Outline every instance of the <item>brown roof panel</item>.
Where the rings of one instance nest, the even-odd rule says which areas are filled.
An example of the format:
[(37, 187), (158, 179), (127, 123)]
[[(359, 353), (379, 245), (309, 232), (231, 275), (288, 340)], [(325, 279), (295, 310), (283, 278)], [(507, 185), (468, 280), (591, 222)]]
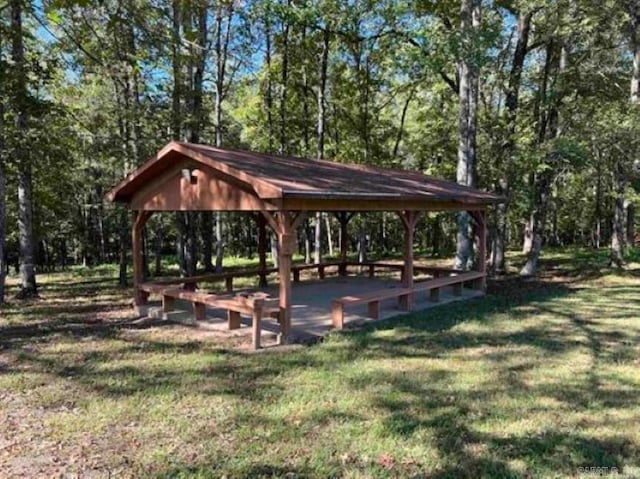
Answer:
[(220, 160), (232, 167), (281, 188), (284, 196), (311, 196), (360, 197), (365, 196), (413, 199), (430, 198), (441, 200), (461, 200), (465, 199), (492, 202), (499, 200), (496, 195), (467, 187), (412, 171), (353, 164), (340, 163), (235, 150), (221, 149), (205, 145), (184, 144), (189, 148), (215, 159)]
[(252, 186), (262, 199), (284, 198), (318, 199), (399, 200), (414, 200), (432, 202), (448, 202), (478, 204), (487, 204), (500, 202), (499, 196), (413, 171), (315, 160), (236, 150), (225, 149), (199, 144), (171, 142), (153, 158), (148, 161), (110, 192), (108, 198), (114, 201), (127, 201), (136, 190), (152, 177), (169, 168), (175, 159), (175, 154), (196, 160)]

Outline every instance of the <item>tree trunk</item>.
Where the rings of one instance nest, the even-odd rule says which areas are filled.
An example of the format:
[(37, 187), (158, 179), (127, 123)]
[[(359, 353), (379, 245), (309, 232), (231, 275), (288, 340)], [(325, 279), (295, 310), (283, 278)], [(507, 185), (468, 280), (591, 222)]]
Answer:
[(187, 267), (185, 251), (185, 214), (180, 212), (175, 214), (176, 236), (176, 251), (178, 263), (179, 268), (181, 276), (187, 276)]
[(305, 261), (307, 264), (311, 263), (311, 249), (312, 237), (311, 239), (312, 233), (311, 226), (307, 217), (304, 223), (304, 239)]
[[(531, 221), (531, 248), (527, 255), (527, 260), (519, 273), (523, 276), (530, 276), (536, 274), (540, 255), (542, 250), (543, 236), (554, 176), (557, 172), (558, 154), (554, 151), (546, 153), (546, 169), (534, 175), (533, 190), (534, 194)], [(560, 43), (560, 49), (559, 53), (554, 49), (558, 46), (554, 39), (550, 39), (547, 45), (542, 91), (546, 93), (546, 83), (553, 64), (556, 64), (553, 94), (539, 132), (540, 143), (544, 142), (546, 138), (553, 139), (560, 136), (560, 107), (564, 93), (563, 88), (563, 74), (566, 69), (568, 53), (564, 43)], [(547, 99), (543, 99), (545, 104)]]
[(214, 266), (212, 261), (213, 255), (213, 214), (209, 211), (205, 211), (201, 213), (200, 221), (202, 244), (202, 253), (203, 267), (205, 272), (214, 272)]
[[(329, 27), (327, 26), (323, 31), (323, 40), (320, 58), (319, 84), (317, 97), (318, 107), (316, 147), (316, 156), (319, 160), (324, 159), (325, 133), (326, 113), (326, 100), (325, 100), (330, 39)], [(317, 212), (315, 216), (314, 229), (314, 262), (319, 264), (322, 260), (322, 212)]]
[(333, 250), (333, 243), (332, 230), (330, 222), (330, 218), (329, 215), (325, 215), (325, 219), (326, 229), (327, 238), (328, 252), (329, 256), (333, 256), (334, 251)]
[(507, 111), (507, 121), (506, 136), (501, 155), (498, 159), (499, 163), (497, 167), (500, 177), (496, 185), (496, 193), (504, 197), (504, 201), (496, 205), (496, 220), (491, 269), (494, 273), (500, 274), (505, 272), (506, 268), (505, 258), (506, 240), (508, 226), (507, 219), (510, 201), (511, 189), (516, 142), (515, 137), (519, 104), (519, 94), (523, 67), (527, 52), (529, 35), (533, 11), (523, 14), (519, 14), (517, 25), (518, 37), (511, 66), (505, 103)]
[[(4, 97), (0, 96), (0, 305), (4, 304), (5, 300), (5, 281), (8, 267), (7, 263), (6, 240), (6, 202), (7, 196), (6, 187), (5, 164), (5, 110)], [(0, 78), (5, 78), (6, 72), (4, 62), (0, 61)], [(2, 37), (0, 34), (0, 53), (3, 49)]]
[(323, 159), (324, 155), (326, 110), (326, 101), (325, 97), (326, 91), (327, 74), (328, 66), (328, 57), (330, 45), (330, 34), (329, 29), (328, 25), (323, 32), (323, 40), (320, 64), (320, 82), (317, 97), (318, 107), (317, 130), (317, 159)]
[(123, 208), (120, 213), (119, 224), (119, 272), (118, 283), (120, 287), (127, 287), (127, 268), (128, 264), (127, 259), (127, 252), (129, 244), (128, 223), (127, 213)]
[(399, 149), (401, 143), (405, 128), (405, 124), (407, 112), (415, 91), (415, 89), (412, 89), (407, 96), (402, 111), (400, 120), (400, 124), (398, 129), (392, 155), (393, 160), (397, 160)]
[[(622, 159), (617, 157), (614, 168), (614, 179), (615, 199), (610, 250), (610, 264), (620, 268), (625, 265), (624, 257), (625, 229), (625, 190), (627, 182), (625, 167)], [(633, 61), (630, 90), (630, 101), (633, 107), (637, 109), (640, 105), (640, 6), (635, 2), (629, 2), (631, 43)], [(632, 213), (626, 218), (627, 224), (627, 238), (632, 246), (635, 240), (635, 219), (632, 209)]]
[(21, 288), (17, 296), (22, 298), (37, 297), (36, 275), (34, 261), (34, 248), (35, 240), (33, 232), (32, 213), (33, 209), (32, 186), (32, 171), (30, 153), (30, 148), (27, 142), (27, 80), (25, 68), (25, 56), (24, 51), (22, 18), (23, 20), (22, 0), (11, 0), (11, 26), (12, 48), (11, 54), (14, 71), (14, 89), (13, 96), (16, 113), (16, 132), (18, 139), (15, 151), (18, 166), (18, 222), (21, 268)]
[(367, 248), (366, 227), (365, 222), (363, 217), (360, 224), (358, 239), (358, 259), (359, 263), (363, 263), (367, 261)]
[[(459, 184), (472, 187), (475, 183), (476, 143), (477, 121), (477, 107), (479, 80), (478, 68), (475, 60), (474, 35), (480, 24), (480, 5), (478, 0), (462, 0), (460, 14), (460, 24), (462, 35), (462, 53), (458, 64), (459, 90), (458, 143), (458, 157), (456, 179)], [(472, 265), (472, 241), (470, 216), (465, 210), (457, 213), (457, 244), (454, 265), (456, 269), (468, 270)]]
[(601, 162), (601, 158), (596, 149), (596, 155), (594, 155), (596, 159), (596, 189), (594, 213), (594, 219), (593, 246), (597, 249), (601, 247), (602, 234), (601, 228), (602, 226), (602, 181)]
[(615, 163), (614, 170), (614, 183), (615, 193), (614, 212), (612, 226), (612, 233), (610, 245), (610, 252), (609, 265), (621, 268), (625, 266), (624, 255), (624, 234), (625, 212), (624, 208), (625, 200), (625, 183), (624, 168), (621, 160), (617, 159)]
[(633, 59), (633, 63), (630, 90), (630, 100), (633, 105), (640, 105), (640, 7), (637, 2), (627, 2), (630, 7), (630, 16), (631, 44)]
[[(303, 125), (303, 134), (304, 156), (309, 158), (310, 152), (310, 123), (309, 100), (309, 95), (310, 91), (309, 84), (309, 78), (307, 66), (307, 61), (303, 60), (302, 68), (303, 84), (303, 119), (302, 117)], [(305, 22), (302, 29), (302, 34), (301, 43), (305, 52), (306, 50), (307, 26)]]
[[(523, 240), (522, 253), (527, 254), (531, 252), (533, 245), (533, 233), (534, 225), (533, 227), (534, 220), (533, 213), (525, 223), (523, 235)], [(532, 188), (535, 188), (535, 184), (536, 183), (532, 182)]]
[(441, 245), (442, 228), (441, 223), (441, 215), (436, 215), (433, 222), (432, 248), (432, 256), (436, 257), (440, 255)]
[(629, 247), (633, 247), (635, 242), (635, 205), (629, 201), (626, 207), (626, 242)]
[(264, 23), (265, 35), (265, 61), (267, 68), (267, 86), (265, 95), (265, 99), (267, 112), (268, 144), (268, 152), (273, 152), (274, 127), (273, 116), (273, 98), (272, 75), (271, 71), (272, 67), (271, 62), (271, 29), (268, 15), (265, 15)]
[(222, 216), (220, 212), (215, 212), (215, 225), (216, 247), (216, 257), (215, 272), (222, 272), (223, 268), (224, 246)]
[(542, 236), (546, 219), (546, 207), (548, 200), (547, 196), (548, 194), (547, 175), (538, 175), (534, 189), (536, 192), (536, 196), (534, 200), (535, 208), (531, 218), (531, 247), (528, 253), (526, 262), (520, 272), (520, 276), (530, 276), (536, 273), (538, 266), (538, 262), (542, 247)]
[[(207, 57), (207, 48), (208, 11), (206, 2), (201, 2), (196, 4), (195, 14), (196, 18), (197, 43), (193, 56), (195, 60), (195, 68), (192, 82), (190, 128), (190, 143), (200, 143), (206, 117), (203, 105), (203, 86)], [(214, 272), (214, 267), (212, 261), (213, 223), (212, 212), (204, 211), (195, 216), (193, 220), (199, 220), (200, 234), (202, 245), (202, 259), (203, 267), (206, 272)], [(218, 130), (218, 119), (216, 115), (216, 134)], [(218, 97), (216, 93), (216, 109), (218, 105)], [(217, 134), (215, 143), (218, 145)], [(194, 237), (194, 244), (197, 244)]]
[(6, 254), (5, 248), (6, 242), (5, 240), (6, 236), (6, 181), (4, 169), (4, 160), (5, 156), (4, 143), (4, 115), (3, 100), (0, 98), (0, 305), (4, 304), (5, 300), (5, 281), (7, 269)]
[[(184, 95), (182, 49), (182, 2), (179, 0), (172, 0), (172, 68), (173, 78), (171, 122), (172, 138), (179, 141), (183, 140), (183, 108), (182, 104)], [(189, 266), (187, 263), (186, 251), (187, 235), (187, 222), (186, 213), (182, 212), (175, 212), (176, 236), (176, 248), (177, 258), (181, 275), (184, 276), (188, 275)]]
[(188, 212), (184, 214), (186, 222), (186, 231), (182, 232), (186, 235), (185, 255), (186, 272), (187, 276), (195, 276), (197, 269), (197, 240), (196, 236), (197, 228), (197, 212)]
[[(289, 32), (290, 28), (288, 19), (285, 19), (284, 22), (282, 36), (282, 60), (281, 83), (280, 110), (280, 154), (288, 154), (287, 137), (286, 133), (287, 129), (287, 105), (288, 83), (288, 77), (289, 73), (288, 69), (289, 59)], [(291, 6), (291, 0), (287, 0), (287, 6)]]
[(161, 261), (162, 257), (163, 235), (164, 234), (162, 220), (159, 218), (155, 232), (154, 243), (154, 258), (155, 262), (154, 269), (154, 276), (159, 277), (162, 273), (162, 265)]
[[(234, 11), (234, 4), (232, 2), (225, 6), (222, 2), (218, 4), (216, 11), (215, 28), (216, 26), (215, 46), (214, 50), (215, 54), (216, 71), (215, 78), (215, 101), (214, 105), (215, 123), (215, 139), (217, 147), (221, 147), (223, 143), (223, 132), (222, 103), (225, 97), (225, 85), (229, 47), (232, 31), (232, 22)], [(223, 228), (223, 220), (221, 212), (215, 212), (215, 232), (216, 248), (215, 271), (222, 272), (223, 268), (224, 251)], [(226, 30), (222, 30), (225, 23), (223, 15), (223, 8), (227, 8)]]

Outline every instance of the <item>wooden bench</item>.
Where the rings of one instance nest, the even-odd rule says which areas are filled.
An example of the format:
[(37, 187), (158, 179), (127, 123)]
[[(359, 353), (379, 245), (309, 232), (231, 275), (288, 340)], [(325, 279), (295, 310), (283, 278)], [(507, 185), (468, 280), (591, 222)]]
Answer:
[[(258, 276), (263, 272), (258, 270), (239, 270), (220, 273), (213, 273), (181, 278), (165, 278), (156, 280), (148, 283), (144, 283), (144, 285), (171, 285), (178, 285), (182, 284), (184, 288), (192, 291), (196, 289), (199, 283), (210, 282), (225, 281), (225, 288), (227, 292), (233, 291), (233, 282), (234, 278), (245, 277)], [(264, 272), (266, 274), (277, 272), (277, 268), (267, 268)]]
[[(398, 270), (402, 275), (404, 272), (404, 265), (401, 263), (377, 262), (366, 262), (362, 263), (354, 262), (346, 262), (345, 266), (355, 266), (363, 268), (367, 268), (369, 277), (374, 277), (376, 269)], [(462, 271), (451, 268), (427, 266), (414, 265), (414, 273), (430, 274), (436, 278), (442, 276), (447, 276), (463, 272)]]
[(402, 310), (408, 308), (409, 302), (409, 298), (412, 293), (412, 289), (402, 288), (389, 288), (382, 290), (366, 293), (355, 296), (346, 296), (332, 300), (332, 320), (334, 328), (339, 329), (343, 329), (344, 323), (344, 307), (367, 303), (368, 307), (367, 316), (374, 319), (378, 319), (380, 311), (380, 302), (385, 299), (398, 298)]
[(426, 280), (415, 284), (413, 288), (392, 288), (351, 296), (346, 296), (332, 300), (332, 320), (334, 328), (343, 330), (344, 322), (344, 309), (348, 306), (363, 304), (368, 304), (367, 316), (373, 319), (378, 319), (380, 312), (380, 301), (387, 299), (397, 297), (399, 302), (399, 308), (403, 310), (411, 310), (415, 293), (429, 290), (430, 295), (429, 299), (435, 302), (439, 301), (441, 288), (448, 286), (453, 286), (453, 294), (457, 296), (462, 295), (462, 288), (465, 283), (472, 282), (476, 289), (481, 289), (485, 277), (484, 273), (473, 271), (452, 275)]
[(486, 275), (482, 272), (471, 271), (449, 276), (441, 277), (427, 280), (416, 283), (413, 288), (414, 293), (417, 292), (429, 291), (429, 300), (435, 302), (439, 301), (440, 297), (440, 290), (444, 287), (449, 286), (453, 286), (453, 294), (459, 297), (462, 293), (462, 288), (465, 283), (472, 282), (475, 289), (480, 289)]
[(191, 291), (175, 288), (167, 288), (162, 291), (162, 308), (165, 313), (173, 311), (175, 306), (175, 300), (179, 299), (191, 302), (193, 306), (194, 317), (197, 322), (206, 319), (206, 307), (226, 309), (229, 329), (239, 329), (241, 321), (240, 314), (246, 314), (252, 317), (252, 343), (254, 349), (260, 349), (261, 321), (264, 316), (280, 318), (280, 310), (277, 298), (269, 298), (265, 296), (242, 296), (218, 295), (195, 291)]
[(398, 270), (402, 273), (404, 269), (404, 265), (399, 263), (368, 262), (361, 263), (357, 262), (347, 262), (345, 266), (350, 266), (364, 268), (368, 269), (368, 275), (371, 279), (375, 276), (375, 272), (377, 268), (383, 269), (387, 269)]
[(434, 278), (438, 278), (444, 276), (450, 276), (456, 274), (462, 273), (464, 271), (451, 268), (440, 267), (424, 266), (414, 266), (414, 272), (419, 273), (423, 273), (428, 274), (434, 277)]

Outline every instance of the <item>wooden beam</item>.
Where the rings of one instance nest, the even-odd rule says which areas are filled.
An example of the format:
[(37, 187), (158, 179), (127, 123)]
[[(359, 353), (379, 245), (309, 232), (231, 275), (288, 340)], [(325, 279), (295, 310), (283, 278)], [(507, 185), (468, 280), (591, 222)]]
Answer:
[(252, 315), (252, 346), (255, 351), (261, 347), (261, 323), (263, 308), (263, 303), (258, 301), (254, 302), (254, 309)]
[(280, 234), (280, 226), (276, 212), (271, 212), (266, 210), (261, 210), (261, 213), (265, 219), (267, 223), (276, 235)]
[[(278, 239), (279, 297), (280, 314), (281, 342), (285, 343), (288, 342), (291, 328), (291, 309), (292, 299), (291, 272), (292, 256), (294, 252), (296, 240), (295, 235), (295, 227), (300, 224), (304, 217), (302, 212), (281, 211), (272, 217), (276, 227), (273, 229), (277, 232)], [(269, 220), (268, 213), (264, 215)]]
[[(402, 286), (409, 289), (413, 288), (414, 280), (414, 266), (413, 243), (415, 227), (423, 212), (409, 211), (397, 212), (402, 221), (405, 230), (404, 239), (404, 267), (402, 273)], [(408, 294), (404, 300), (402, 305), (403, 309), (411, 310), (413, 307), (413, 294)]]

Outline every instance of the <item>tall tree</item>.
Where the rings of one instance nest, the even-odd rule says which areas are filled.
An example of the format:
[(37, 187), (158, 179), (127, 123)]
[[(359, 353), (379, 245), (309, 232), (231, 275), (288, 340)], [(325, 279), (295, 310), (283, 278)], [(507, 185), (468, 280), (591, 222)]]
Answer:
[(34, 253), (35, 241), (33, 226), (32, 162), (28, 140), (28, 110), (29, 102), (24, 45), (23, 16), (23, 5), (22, 0), (11, 0), (11, 26), (10, 33), (11, 37), (12, 83), (12, 106), (14, 110), (16, 143), (13, 151), (18, 165), (18, 217), (20, 250), (21, 288), (17, 295), (21, 298), (37, 297), (37, 290)]
[[(319, 69), (319, 82), (317, 90), (317, 108), (318, 112), (317, 116), (316, 155), (316, 159), (325, 159), (326, 99), (326, 95), (328, 68), (328, 60), (330, 45), (331, 35), (330, 31), (331, 23), (327, 23), (322, 30), (322, 35), (321, 50), (318, 63)], [(314, 263), (321, 263), (322, 243), (322, 212), (317, 212), (315, 217), (314, 230)]]
[[(0, 96), (0, 306), (5, 302), (5, 281), (7, 269), (6, 258), (6, 185), (5, 160), (5, 111), (4, 107), (5, 103), (4, 98)], [(4, 32), (0, 30), (0, 79), (4, 79), (6, 74), (4, 61), (2, 57), (3, 45), (2, 41)], [(4, 26), (0, 22), (0, 29)]]
[[(479, 0), (461, 0), (460, 19), (461, 51), (458, 63), (459, 91), (458, 144), (458, 154), (456, 180), (460, 184), (471, 187), (475, 186), (476, 149), (478, 96), (479, 80), (479, 68), (476, 51), (480, 25), (481, 4)], [(465, 270), (471, 268), (473, 259), (470, 215), (465, 211), (457, 213), (457, 247), (454, 268)]]
[(514, 158), (516, 151), (516, 133), (520, 94), (521, 80), (526, 57), (529, 51), (529, 37), (532, 19), (537, 9), (517, 12), (517, 19), (516, 28), (517, 38), (508, 78), (505, 102), (507, 119), (506, 120), (505, 136), (498, 160), (499, 177), (496, 183), (496, 192), (504, 197), (504, 201), (495, 206), (495, 237), (492, 250), (492, 259), (491, 266), (494, 272), (501, 273), (505, 271), (505, 250), (507, 242), (508, 220), (507, 216), (511, 200), (511, 185), (514, 174)]
[[(625, 225), (626, 216), (625, 211), (625, 196), (628, 179), (629, 162), (619, 153), (614, 160), (614, 209), (610, 247), (610, 264), (620, 268), (625, 266), (624, 253), (624, 247), (626, 242), (625, 229), (633, 231), (633, 220), (627, 222), (632, 224)], [(632, 57), (632, 70), (630, 86), (630, 102), (633, 109), (637, 109), (640, 104), (640, 4), (635, 1), (628, 1), (626, 4), (628, 16), (629, 43)], [(633, 212), (633, 204), (628, 210)]]
[[(216, 69), (215, 74), (215, 138), (216, 146), (222, 146), (222, 134), (223, 130), (222, 109), (222, 103), (225, 98), (228, 87), (228, 73), (229, 47), (233, 30), (234, 6), (234, 2), (229, 2), (226, 8), (222, 2), (216, 7), (215, 34), (215, 49), (214, 47)], [(218, 272), (222, 271), (224, 248), (222, 224), (222, 215), (218, 212), (215, 217), (216, 239), (216, 263), (215, 268)], [(226, 29), (224, 26), (226, 22)]]
[[(541, 162), (530, 176), (530, 183), (532, 187), (532, 202), (528, 222), (530, 244), (528, 248), (526, 261), (519, 274), (525, 276), (533, 275), (537, 272), (538, 264), (543, 244), (544, 233), (554, 180), (559, 171), (562, 158), (562, 153), (555, 142), (561, 134), (560, 117), (560, 109), (566, 92), (564, 75), (567, 69), (568, 55), (568, 38), (563, 38), (553, 35), (548, 38), (546, 45), (545, 62), (543, 68), (539, 93), (540, 111), (540, 116), (537, 143), (540, 149), (539, 154)], [(546, 145), (546, 150), (542, 147)]]

